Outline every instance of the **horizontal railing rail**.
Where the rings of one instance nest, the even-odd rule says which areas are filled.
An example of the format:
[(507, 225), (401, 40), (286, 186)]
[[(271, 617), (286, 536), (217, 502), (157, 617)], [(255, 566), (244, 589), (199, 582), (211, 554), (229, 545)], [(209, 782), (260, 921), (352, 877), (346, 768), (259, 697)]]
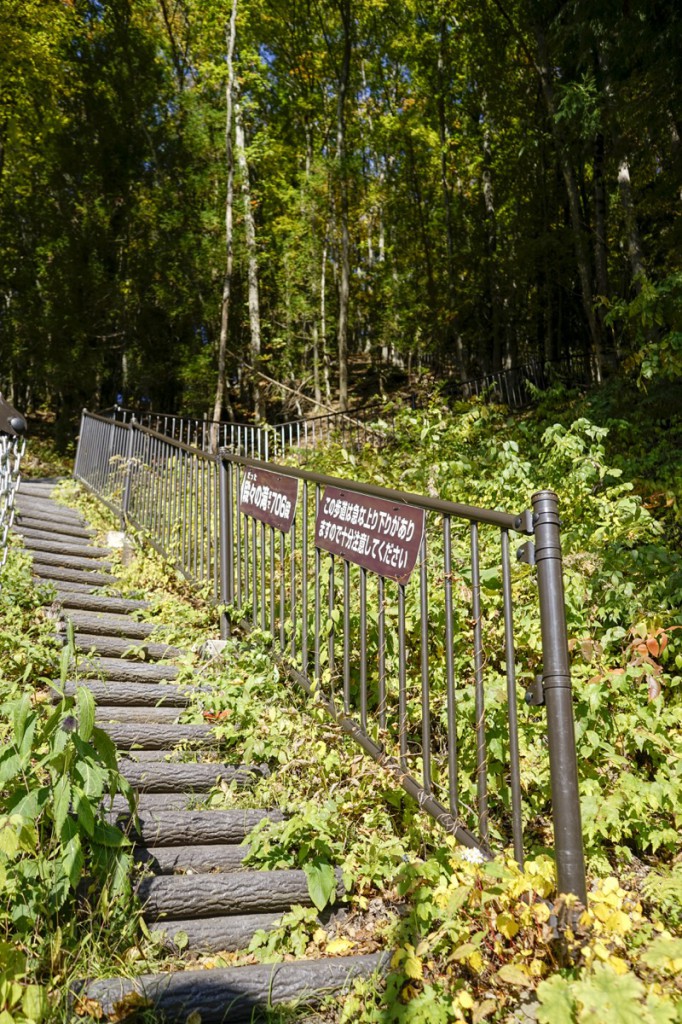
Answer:
[[(217, 451), (221, 447), (246, 456), (266, 459), (282, 458), (292, 449), (306, 448), (334, 440), (342, 445), (358, 447), (368, 442), (379, 448), (383, 446), (393, 428), (393, 416), (377, 404), (346, 411), (328, 412), (317, 416), (274, 424), (210, 420), (115, 406), (100, 413), (125, 423), (134, 420), (143, 426), (183, 443), (205, 450)], [(383, 424), (383, 430), (375, 424), (380, 420)]]
[[(530, 509), (490, 510), (323, 475), (249, 458), (226, 449), (214, 456), (139, 425), (84, 413), (74, 474), (173, 561), (190, 580), (207, 589), (223, 607), (222, 626), (225, 635), (238, 623), (270, 634), (275, 655), (304, 689), (315, 696), (364, 750), (395, 775), (401, 786), (451, 834), (486, 857), (494, 847), (511, 843), (518, 862), (523, 860), (524, 800), (519, 749), (519, 681), (526, 683), (531, 704), (545, 704), (559, 888), (586, 898), (556, 495), (544, 491), (532, 496)], [(514, 589), (529, 597), (523, 583), (535, 563), (541, 650), (524, 650), (521, 664), (515, 644)], [(513, 537), (529, 538), (519, 549), (525, 565), (511, 560)], [(542, 679), (528, 682), (542, 661)]]

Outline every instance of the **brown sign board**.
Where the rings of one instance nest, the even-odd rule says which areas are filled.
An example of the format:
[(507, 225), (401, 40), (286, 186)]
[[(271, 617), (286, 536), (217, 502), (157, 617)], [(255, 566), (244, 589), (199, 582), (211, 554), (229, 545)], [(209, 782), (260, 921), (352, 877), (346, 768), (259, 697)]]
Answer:
[(316, 521), (315, 542), (317, 546), (386, 578), (406, 583), (416, 564), (424, 532), (425, 511), (409, 505), (364, 495), (327, 486), (320, 500)]
[(265, 470), (249, 467), (244, 470), (239, 497), (239, 511), (271, 526), (284, 533), (288, 533), (292, 526), (295, 514), (298, 492), (298, 480), (293, 478)]

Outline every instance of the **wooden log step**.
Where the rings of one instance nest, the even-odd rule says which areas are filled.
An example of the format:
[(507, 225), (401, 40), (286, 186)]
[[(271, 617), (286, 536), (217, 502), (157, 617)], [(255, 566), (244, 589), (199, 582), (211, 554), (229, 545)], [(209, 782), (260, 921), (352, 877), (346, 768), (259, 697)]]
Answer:
[(99, 1004), (105, 1017), (114, 1017), (120, 1022), (131, 1019), (140, 1013), (140, 1001), (136, 1000), (127, 1017), (120, 1016), (120, 1008), (126, 1006), (125, 1000), (135, 993), (168, 1022), (185, 1022), (191, 1016), (205, 1024), (247, 1024), (269, 1007), (294, 1002), (313, 1003), (324, 997), (349, 990), (356, 977), (368, 978), (388, 967), (389, 954), (372, 954), (314, 960), (304, 960), (219, 969), (143, 975), (135, 979), (113, 978), (85, 983), (78, 995)]
[(35, 542), (44, 542), (49, 543), (56, 541), (61, 544), (81, 547), (85, 550), (89, 550), (95, 532), (77, 528), (79, 532), (76, 534), (57, 532), (52, 529), (28, 526), (23, 525), (23, 518), (17, 517), (12, 528), (25, 539), (27, 544)]
[(215, 844), (213, 845), (202, 845), (146, 848), (147, 847), (135, 847), (135, 860), (159, 875), (186, 873), (229, 872), (243, 870), (243, 862), (250, 850), (249, 844)]
[[(67, 680), (63, 688), (66, 696), (76, 696), (78, 688), (86, 686), (94, 696), (96, 704), (128, 707), (132, 705), (149, 708), (164, 707), (179, 709), (189, 706), (190, 700), (184, 689), (174, 685), (156, 684), (156, 685), (90, 680), (85, 682), (76, 680)], [(60, 697), (61, 684), (55, 684), (54, 690), (56, 698)]]
[(39, 565), (58, 567), (71, 570), (85, 570), (106, 571), (111, 569), (113, 563), (94, 557), (84, 557), (50, 552), (50, 551), (41, 550), (34, 553), (34, 563), (38, 561)]
[(161, 724), (154, 725), (134, 724), (113, 724), (106, 724), (106, 731), (116, 746), (122, 750), (129, 750), (135, 747), (151, 750), (172, 749), (180, 743), (214, 745), (218, 742), (210, 725), (199, 724), (195, 725)]
[(130, 815), (109, 815), (110, 819), (128, 827), (132, 835), (147, 847), (162, 847), (194, 845), (240, 844), (257, 824), (264, 819), (276, 822), (282, 821), (284, 817), (280, 811), (257, 809), (230, 809), (224, 810), (142, 812), (138, 815), (139, 827), (137, 831)]
[(26, 532), (18, 531), (24, 540), (24, 545), (29, 551), (42, 553), (41, 561), (45, 561), (44, 555), (65, 556), (70, 559), (75, 558), (84, 559), (90, 562), (104, 558), (112, 553), (112, 548), (103, 548), (72, 542), (65, 542), (54, 537), (50, 538), (46, 535), (44, 539), (26, 535)]
[[(147, 921), (168, 917), (174, 919), (223, 916), (264, 912), (288, 911), (293, 904), (312, 906), (306, 873), (298, 869), (282, 869), (273, 871), (243, 870), (225, 874), (190, 876), (165, 875), (142, 879), (137, 888), (137, 893), (143, 904), (143, 913)], [(343, 894), (342, 887), (337, 885), (336, 898)]]
[(83, 677), (88, 672), (96, 678), (115, 680), (122, 682), (154, 683), (175, 680), (180, 672), (177, 667), (170, 665), (151, 664), (118, 658), (101, 657), (94, 659), (81, 658), (78, 663), (78, 674)]
[(74, 609), (117, 614), (126, 614), (140, 610), (148, 609), (151, 605), (147, 601), (95, 594), (81, 596), (74, 592), (68, 591), (58, 584), (57, 602), (65, 609)]
[(87, 652), (94, 651), (97, 655), (112, 658), (127, 659), (143, 661), (150, 660), (154, 661), (179, 657), (184, 652), (180, 649), (169, 644), (156, 642), (132, 637), (107, 636), (77, 632), (74, 638), (76, 646), (82, 651)]
[(51, 492), (66, 478), (60, 477), (38, 477), (34, 478), (23, 478), (21, 486), (23, 490), (47, 490)]
[(165, 920), (153, 923), (153, 931), (160, 932), (165, 946), (175, 952), (178, 948), (174, 940), (180, 933), (187, 935), (188, 943), (182, 947), (194, 953), (231, 952), (246, 948), (257, 931), (271, 931), (281, 919), (283, 912), (267, 913), (174, 920)]
[(177, 724), (180, 715), (184, 709), (170, 706), (110, 706), (99, 704), (96, 707), (96, 724), (105, 729), (111, 724)]
[(116, 577), (108, 573), (87, 570), (75, 568), (68, 568), (40, 562), (34, 559), (32, 567), (33, 574), (39, 577), (50, 580), (56, 583), (63, 582), (81, 583), (90, 586), (101, 586), (116, 582)]
[(77, 595), (82, 594), (86, 596), (97, 594), (98, 586), (61, 580), (53, 580), (49, 578), (41, 578), (39, 582), (53, 585), (58, 591), (58, 599), (62, 594)]
[[(62, 613), (64, 618), (70, 620), (79, 633), (113, 636), (117, 635), (139, 639), (147, 639), (154, 631), (161, 632), (160, 628), (152, 623), (139, 622), (130, 616), (121, 614), (96, 612), (65, 608)], [(61, 623), (61, 628), (66, 629), (65, 624)]]
[(57, 522), (67, 525), (78, 526), (84, 526), (85, 520), (81, 514), (51, 500), (22, 496), (20, 492), (15, 500), (16, 507), (22, 514), (26, 514), (43, 521), (44, 528), (49, 528), (50, 523)]
[(42, 517), (36, 518), (31, 516), (28, 512), (24, 513), (19, 511), (13, 528), (27, 532), (52, 535), (82, 539), (86, 539), (96, 536), (96, 532), (84, 526), (57, 523), (47, 524)]
[[(181, 791), (174, 793), (138, 793), (136, 801), (136, 809), (138, 813), (152, 813), (158, 811), (172, 811), (180, 813), (184, 811), (193, 811), (206, 809), (201, 805), (207, 800), (206, 794), (196, 794)], [(112, 799), (108, 799), (103, 806), (105, 812), (117, 815), (124, 815), (128, 813), (129, 807), (127, 799), (121, 795), (117, 795)], [(102, 727), (107, 728), (101, 723), (97, 723)]]
[(123, 758), (119, 763), (119, 770), (134, 788), (144, 792), (164, 793), (178, 791), (207, 792), (221, 781), (228, 783), (236, 782), (239, 786), (248, 786), (261, 774), (260, 769), (244, 765), (236, 766), (219, 763), (204, 763), (198, 764), (170, 763), (162, 761), (139, 763)]

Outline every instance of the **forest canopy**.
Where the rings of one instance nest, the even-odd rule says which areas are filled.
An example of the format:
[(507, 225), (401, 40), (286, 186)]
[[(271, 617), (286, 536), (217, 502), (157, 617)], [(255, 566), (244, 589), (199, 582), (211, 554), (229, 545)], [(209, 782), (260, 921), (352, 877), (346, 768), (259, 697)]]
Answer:
[(270, 377), (321, 403), (348, 402), (348, 365), (427, 360), (459, 379), (536, 359), (583, 358), (594, 381), (621, 367), (641, 378), (676, 377), (682, 366), (681, 192), (682, 180), (682, 10), (673, 2), (565, 0), (236, 0), (0, 0), (0, 386), (21, 409), (50, 408), (68, 421), (83, 405), (105, 407), (116, 401), (199, 414), (273, 415), (276, 393), (260, 386)]

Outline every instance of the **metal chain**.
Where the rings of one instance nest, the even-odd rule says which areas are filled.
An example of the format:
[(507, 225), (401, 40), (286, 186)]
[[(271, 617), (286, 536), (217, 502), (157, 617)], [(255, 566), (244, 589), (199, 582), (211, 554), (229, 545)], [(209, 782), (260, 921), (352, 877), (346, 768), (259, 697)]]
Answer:
[(8, 535), (14, 520), (15, 510), (15, 497), (20, 481), (20, 471), (21, 461), (25, 451), (26, 439), (16, 436), (0, 435), (0, 569), (4, 566), (7, 556), (7, 545)]

